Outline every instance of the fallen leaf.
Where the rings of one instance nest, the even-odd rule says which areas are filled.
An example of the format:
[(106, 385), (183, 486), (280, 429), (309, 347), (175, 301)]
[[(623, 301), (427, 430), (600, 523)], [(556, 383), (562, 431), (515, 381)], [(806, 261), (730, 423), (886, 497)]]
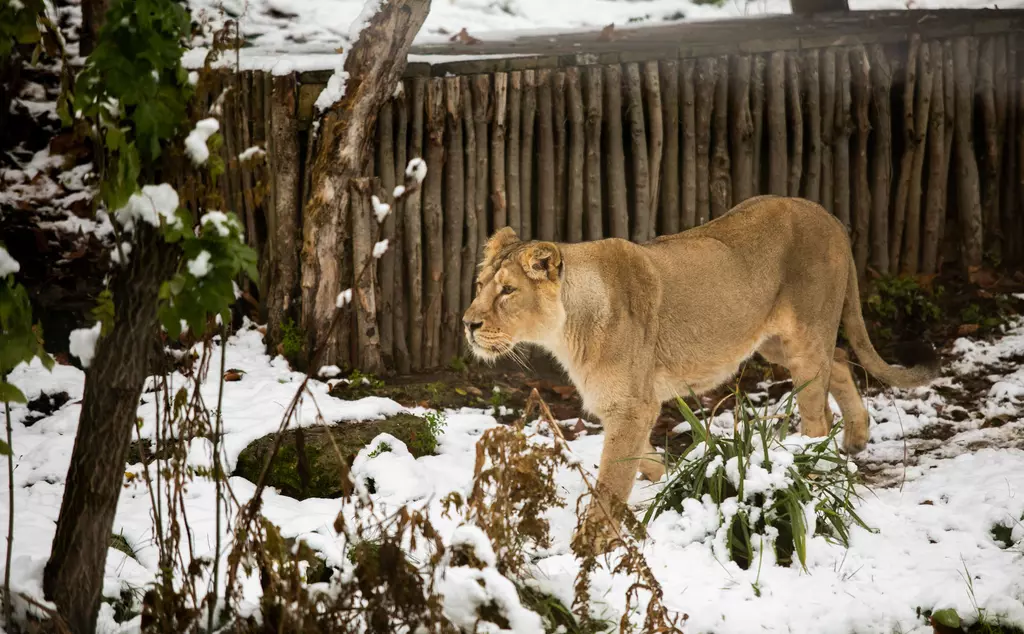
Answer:
[(980, 327), (979, 324), (962, 324), (957, 331), (958, 336), (966, 336), (974, 333), (978, 331)]
[(483, 393), (478, 387), (470, 386), (465, 389), (468, 393), (481, 398), (483, 397)]
[(338, 47), (334, 50), (337, 54), (341, 54), (345, 51), (344, 47)]
[(611, 41), (615, 39), (614, 30), (614, 22), (605, 26), (601, 31), (596, 41)]
[(455, 388), (455, 390), (454, 390), (458, 395), (462, 396), (466, 396), (467, 392), (464, 390), (460, 388)]
[(242, 378), (242, 373), (238, 371), (234, 370), (230, 370), (225, 373), (224, 378), (224, 382), (231, 382), (240, 381)]

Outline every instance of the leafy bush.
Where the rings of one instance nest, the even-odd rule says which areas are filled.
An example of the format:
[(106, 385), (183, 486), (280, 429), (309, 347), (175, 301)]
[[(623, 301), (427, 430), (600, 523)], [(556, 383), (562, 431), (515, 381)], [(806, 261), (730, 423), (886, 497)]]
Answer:
[(424, 414), (426, 425), (425, 433), (416, 435), (410, 443), (409, 448), (414, 454), (421, 455), (433, 455), (436, 451), (438, 443), (438, 437), (443, 431), (447, 425), (447, 421), (444, 413), (431, 411)]
[(713, 513), (717, 515), (718, 529), (712, 537), (715, 553), (732, 560), (745, 569), (761, 562), (765, 548), (773, 548), (776, 561), (785, 566), (796, 560), (805, 567), (808, 537), (818, 534), (847, 544), (851, 522), (867, 528), (853, 508), (856, 469), (839, 452), (835, 437), (841, 427), (837, 424), (827, 437), (818, 439), (792, 439), (784, 444), (778, 435), (788, 429), (792, 413), (792, 395), (782, 415), (770, 415), (766, 408), (759, 414), (741, 393), (737, 392), (737, 420), (732, 437), (712, 434), (709, 418), (701, 421), (682, 399), (677, 399), (679, 409), (691, 427), (694, 441), (673, 466), (667, 483), (648, 510), (645, 523), (667, 510), (691, 513)]
[(909, 276), (885, 276), (874, 281), (864, 305), (867, 321), (879, 322), (873, 334), (883, 340), (892, 340), (896, 334), (904, 332), (919, 334), (939, 322), (942, 316), (942, 312), (937, 302), (942, 298), (945, 289), (941, 286), (931, 287), (920, 283), (917, 278)]

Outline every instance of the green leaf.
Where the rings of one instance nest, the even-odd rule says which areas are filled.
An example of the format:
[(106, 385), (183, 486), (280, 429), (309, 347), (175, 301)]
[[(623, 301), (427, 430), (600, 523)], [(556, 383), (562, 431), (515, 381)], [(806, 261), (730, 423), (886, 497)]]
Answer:
[(961, 628), (961, 621), (959, 616), (955, 609), (951, 608), (946, 608), (948, 609), (938, 610), (932, 614), (932, 619), (937, 623), (944, 626), (952, 628)]
[(20, 389), (13, 385), (4, 381), (0, 381), (0, 401), (10, 403), (27, 403), (27, 399)]
[(0, 440), (0, 456), (12, 456), (13, 454), (12, 450), (10, 446), (6, 441)]

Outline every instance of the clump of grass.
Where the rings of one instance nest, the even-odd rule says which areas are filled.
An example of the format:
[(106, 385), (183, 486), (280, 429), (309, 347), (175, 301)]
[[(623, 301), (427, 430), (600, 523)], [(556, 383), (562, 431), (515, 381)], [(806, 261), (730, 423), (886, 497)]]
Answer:
[(710, 417), (701, 421), (681, 398), (676, 400), (680, 411), (693, 430), (693, 442), (671, 468), (667, 484), (651, 504), (644, 519), (645, 523), (667, 510), (717, 513), (719, 525), (712, 542), (716, 554), (732, 560), (744, 569), (760, 564), (766, 548), (773, 548), (777, 563), (788, 566), (797, 561), (805, 568), (807, 543), (812, 535), (822, 535), (847, 545), (851, 524), (869, 528), (854, 510), (856, 470), (839, 452), (836, 436), (841, 426), (837, 424), (828, 436), (808, 442), (795, 439), (782, 443), (792, 417), (793, 401), (791, 395), (782, 414), (770, 415), (766, 406), (759, 414), (742, 393), (736, 391), (736, 422), (733, 435), (719, 436), (711, 432)]

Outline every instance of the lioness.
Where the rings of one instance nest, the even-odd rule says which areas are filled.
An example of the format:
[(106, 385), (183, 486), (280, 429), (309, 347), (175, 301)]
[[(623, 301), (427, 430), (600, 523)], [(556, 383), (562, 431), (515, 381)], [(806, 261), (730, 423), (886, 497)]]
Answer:
[[(639, 470), (644, 477), (657, 482), (666, 472), (648, 440), (662, 403), (676, 395), (709, 391), (734, 376), (740, 364), (754, 353), (789, 370), (795, 385), (808, 384), (797, 396), (803, 434), (813, 437), (825, 436), (833, 424), (827, 396), (830, 391), (840, 406), (845, 424), (843, 447), (849, 454), (862, 450), (867, 443), (869, 419), (848, 367), (846, 354), (835, 346), (840, 322), (862, 366), (880, 380), (897, 387), (921, 386), (939, 375), (935, 362), (908, 368), (887, 365), (872, 346), (863, 321), (854, 260), (844, 225), (820, 206), (805, 199), (763, 196), (746, 200), (718, 219), (681, 233), (661, 237), (642, 245), (616, 238), (571, 245), (519, 240), (511, 227), (498, 230), (486, 244), (472, 304), (464, 315), (465, 334), (476, 356), (493, 361), (520, 343), (534, 343), (548, 350), (566, 370), (582, 397), (584, 408), (600, 417), (606, 431), (598, 478), (598, 494), (624, 504)], [(600, 521), (600, 534), (617, 533), (618, 523), (605, 522), (608, 505), (590, 503), (587, 522)]]

